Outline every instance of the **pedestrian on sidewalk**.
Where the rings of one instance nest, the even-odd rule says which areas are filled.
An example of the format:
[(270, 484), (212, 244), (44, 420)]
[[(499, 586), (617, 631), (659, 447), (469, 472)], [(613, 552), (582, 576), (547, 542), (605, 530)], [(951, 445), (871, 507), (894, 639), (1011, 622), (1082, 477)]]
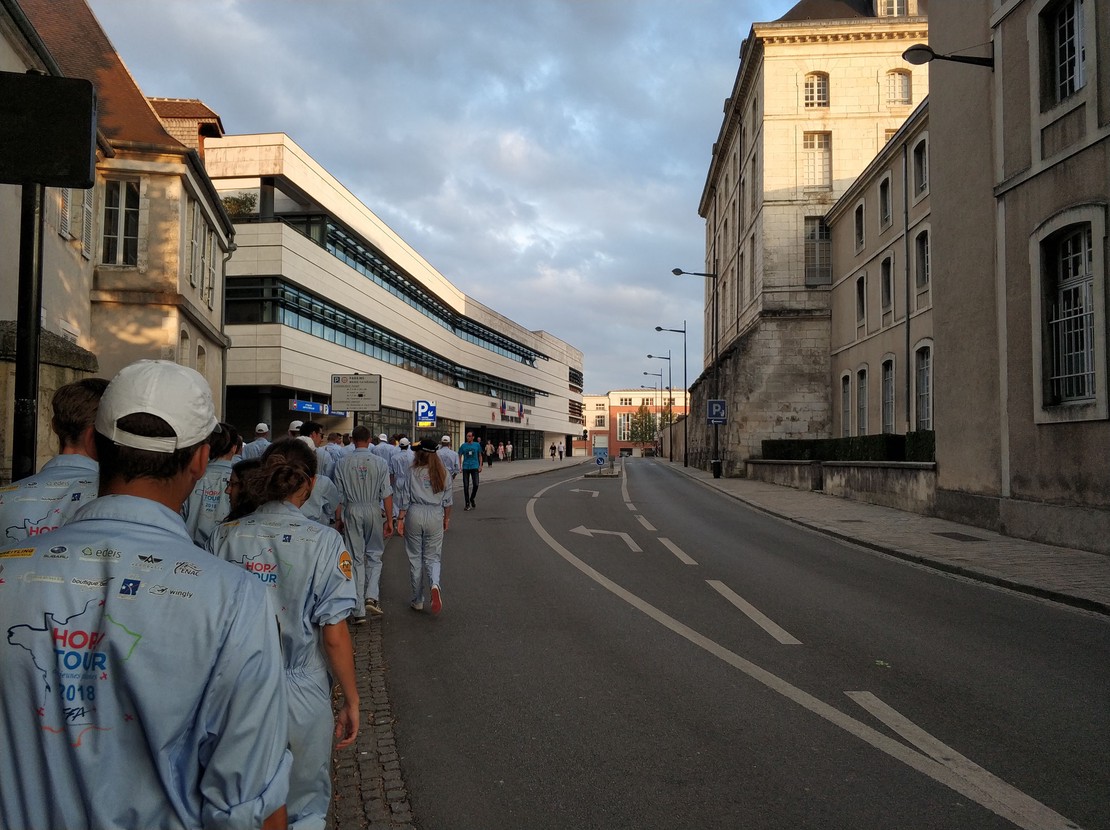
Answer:
[(506, 460), (511, 462), (513, 458), (513, 446), (510, 439), (510, 441), (506, 442), (505, 448), (506, 452)]
[(89, 378), (61, 386), (53, 395), (51, 428), (60, 441), (60, 453), (44, 464), (38, 473), (14, 482), (0, 495), (0, 545), (22, 540), (56, 528), (66, 523), (78, 509), (97, 497), (99, 477), (94, 434), (94, 425), (100, 400), (109, 381), (99, 378)]
[(245, 481), (262, 507), (240, 520), (219, 526), (208, 542), (213, 555), (251, 571), (267, 586), (280, 631), (288, 696), (288, 738), (293, 760), (287, 805), (290, 825), (324, 827), (331, 797), (332, 715), (332, 677), (341, 686), (342, 698), (333, 733), (340, 739), (335, 750), (352, 745), (359, 731), (359, 701), (348, 618), (358, 611), (351, 556), (338, 532), (305, 519), (299, 508), (309, 499), (316, 470), (317, 454), (300, 440), (281, 440), (271, 445), (262, 456), (262, 466)]
[(491, 440), (487, 439), (487, 442), (485, 446), (485, 459), (487, 468), (491, 468), (494, 460), (495, 449)]
[(369, 449), (371, 435), (369, 429), (359, 424), (352, 432), (355, 450), (337, 463), (335, 473), (343, 507), (343, 536), (354, 561), (354, 577), (356, 593), (360, 605), (366, 611), (356, 610), (352, 623), (364, 622), (366, 612), (376, 615), (382, 615), (380, 600), (380, 580), (385, 543), (393, 534), (394, 526), (393, 491), (386, 462)]
[(436, 452), (438, 443), (432, 438), (425, 438), (419, 442), (413, 463), (400, 491), (398, 531), (405, 539), (406, 552), (409, 558), (412, 595), (410, 605), (416, 611), (424, 610), (424, 579), (430, 584), (430, 611), (437, 616), (443, 608), (440, 584), (443, 540), (448, 529), (451, 510), (450, 497), (446, 471)]
[(101, 494), (59, 529), (17, 543), (17, 555), (1, 554), (6, 584), (0, 604), (0, 627), (7, 639), (0, 653), (0, 709), (0, 828), (286, 826), (285, 802), (291, 761), (285, 719), (273, 715), (288, 708), (278, 632), (265, 588), (252, 576), (213, 558), (193, 544), (178, 510), (207, 465), (210, 435), (218, 426), (208, 382), (195, 371), (172, 362), (143, 360), (121, 369), (101, 396), (95, 422)]
[(481, 464), (481, 446), (475, 439), (474, 432), (466, 432), (466, 442), (461, 445), (458, 452), (463, 478), (464, 502), (464, 512), (476, 508), (476, 496), (479, 486), (479, 479)]
[(550, 446), (550, 457), (554, 462), (556, 455), (556, 446), (554, 442)]
[(560, 461), (564, 459), (565, 445), (561, 440), (558, 445), (558, 457)]

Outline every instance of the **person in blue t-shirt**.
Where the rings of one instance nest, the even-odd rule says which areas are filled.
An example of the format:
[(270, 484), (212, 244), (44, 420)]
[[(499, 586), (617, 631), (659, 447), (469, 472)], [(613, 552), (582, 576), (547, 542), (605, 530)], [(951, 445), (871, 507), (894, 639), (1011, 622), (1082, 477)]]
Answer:
[(476, 441), (473, 432), (467, 431), (466, 440), (460, 447), (458, 453), (462, 468), (465, 511), (473, 510), (476, 506), (475, 498), (479, 487), (479, 478), (482, 449), (480, 443)]

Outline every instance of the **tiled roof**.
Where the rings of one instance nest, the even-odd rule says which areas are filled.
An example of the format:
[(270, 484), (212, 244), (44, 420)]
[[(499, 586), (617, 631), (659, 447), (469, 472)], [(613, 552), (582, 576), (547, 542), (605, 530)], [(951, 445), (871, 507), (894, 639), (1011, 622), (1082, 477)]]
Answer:
[(18, 0), (19, 4), (66, 76), (89, 79), (93, 84), (97, 93), (98, 128), (109, 140), (130, 141), (180, 148), (184, 146), (167, 132), (113, 47), (85, 0)]
[(874, 0), (801, 0), (795, 6), (778, 20), (783, 21), (824, 20), (862, 18), (872, 18), (876, 16), (874, 10)]
[(160, 118), (186, 118), (207, 121), (213, 120), (218, 121), (220, 117), (199, 99), (162, 98), (152, 97), (147, 99)]

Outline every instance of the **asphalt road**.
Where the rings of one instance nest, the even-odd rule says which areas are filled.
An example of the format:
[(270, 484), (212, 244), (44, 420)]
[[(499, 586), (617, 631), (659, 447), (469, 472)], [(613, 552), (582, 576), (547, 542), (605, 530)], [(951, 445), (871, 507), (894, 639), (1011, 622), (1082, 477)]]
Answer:
[(575, 828), (1110, 828), (1110, 622), (1097, 616), (930, 571), (834, 540), (760, 514), (653, 463), (629, 462), (625, 479), (581, 478), (580, 470), (483, 484), (475, 512), (456, 511), (444, 550), (444, 614), (437, 618), (407, 610), (408, 575), (399, 539), (387, 547), (384, 581), (387, 676), (402, 770), (420, 830)]

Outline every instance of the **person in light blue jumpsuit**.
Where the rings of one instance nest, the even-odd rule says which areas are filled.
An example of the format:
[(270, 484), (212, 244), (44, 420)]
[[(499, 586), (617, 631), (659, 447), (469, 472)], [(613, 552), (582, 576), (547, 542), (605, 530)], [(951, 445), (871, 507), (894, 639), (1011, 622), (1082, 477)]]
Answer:
[(410, 604), (414, 610), (424, 610), (424, 577), (430, 584), (431, 612), (438, 615), (443, 607), (440, 582), (443, 538), (448, 528), (451, 510), (451, 491), (446, 471), (437, 454), (438, 444), (432, 437), (419, 441), (413, 462), (399, 490), (398, 532), (405, 538), (406, 553), (409, 559), (412, 593)]
[(309, 498), (300, 509), (305, 516), (311, 520), (328, 527), (337, 527), (341, 520), (341, 510), (342, 500), (340, 491), (333, 479), (319, 472), (316, 477), (312, 491)]
[(233, 461), (242, 442), (239, 434), (230, 424), (220, 423), (221, 431), (213, 434), (210, 440), (210, 460), (204, 475), (193, 488), (181, 511), (187, 527), (195, 543), (200, 547), (205, 548), (208, 538), (216, 526), (225, 519), (230, 511), (230, 500), (227, 490), (232, 471)]
[(79, 508), (97, 496), (99, 479), (94, 437), (94, 423), (99, 401), (109, 382), (100, 378), (90, 378), (61, 386), (52, 397), (53, 415), (51, 425), (60, 442), (60, 454), (44, 464), (39, 472), (0, 488), (0, 545), (31, 538), (65, 524)]
[(461, 467), (458, 454), (451, 447), (451, 438), (447, 435), (443, 435), (440, 441), (440, 446), (437, 450), (437, 454), (443, 464), (448, 476), (449, 504), (453, 506), (453, 485), (456, 478), (461, 471)]
[(209, 549), (218, 557), (246, 569), (266, 587), (278, 617), (288, 692), (288, 730), (293, 759), (288, 800), (289, 827), (301, 830), (324, 830), (331, 795), (332, 715), (333, 677), (340, 685), (344, 698), (334, 732), (339, 739), (337, 750), (349, 746), (358, 734), (359, 716), (352, 643), (346, 621), (358, 608), (352, 573), (352, 558), (338, 532), (306, 519), (299, 509), (311, 491), (316, 465), (316, 454), (301, 441), (284, 439), (273, 443), (263, 454), (261, 467), (249, 472), (243, 482), (261, 507), (246, 517), (220, 525), (209, 539)]
[[(380, 579), (385, 542), (393, 533), (393, 495), (386, 463), (369, 449), (370, 431), (361, 425), (354, 428), (352, 437), (356, 449), (337, 463), (335, 475), (340, 490), (343, 507), (343, 533), (348, 549), (354, 558), (355, 583), (360, 603), (372, 614), (381, 614), (380, 595)], [(365, 618), (364, 612), (356, 612), (353, 622), (358, 623)]]
[(103, 396), (95, 426), (102, 495), (82, 508), (66, 526), (0, 551), (4, 582), (0, 594), (0, 828), (283, 828), (291, 755), (287, 748), (286, 698), (278, 634), (266, 592), (256, 579), (195, 547), (177, 510), (208, 461), (207, 437), (217, 425), (207, 382), (196, 372), (171, 362), (141, 361), (120, 371)]

